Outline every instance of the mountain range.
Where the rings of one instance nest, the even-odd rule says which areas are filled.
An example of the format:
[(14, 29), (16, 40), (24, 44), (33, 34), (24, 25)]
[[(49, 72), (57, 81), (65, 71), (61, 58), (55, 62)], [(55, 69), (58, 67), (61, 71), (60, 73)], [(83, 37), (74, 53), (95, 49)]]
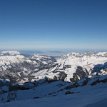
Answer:
[[(32, 106), (32, 107), (37, 105), (37, 107), (41, 107), (45, 104), (43, 102), (49, 101), (47, 102), (49, 103), (45, 103), (46, 107), (50, 107), (50, 103), (48, 102), (52, 102), (52, 103), (51, 107), (57, 107), (62, 105), (62, 107), (70, 107), (70, 103), (71, 104), (75, 107), (87, 107), (91, 104), (92, 107), (99, 107), (100, 103), (104, 103), (103, 106), (104, 107), (105, 103), (105, 99), (107, 99), (106, 91), (107, 87), (107, 52), (88, 52), (80, 53), (72, 52), (68, 54), (60, 56), (52, 56), (35, 54), (28, 56), (24, 55), (17, 51), (1, 51), (0, 54), (0, 106), (2, 107), (6, 106), (13, 107), (18, 104), (23, 104), (20, 106), (26, 106), (26, 107)], [(23, 101), (28, 102), (32, 103), (28, 106), (27, 104), (23, 105), (24, 103)], [(87, 102), (83, 104), (82, 103), (82, 99), (80, 98), (83, 98)], [(65, 106), (63, 100), (65, 99), (69, 99), (64, 102), (69, 104)], [(91, 96), (87, 94), (89, 93), (92, 94), (92, 98), (93, 100), (91, 100)], [(59, 98), (63, 101), (59, 102), (58, 103), (58, 99)], [(33, 100), (37, 100), (35, 104)], [(101, 97), (98, 96), (100, 96), (99, 92), (101, 92)], [(87, 100), (86, 100), (86, 97), (90, 97)], [(80, 99), (80, 102), (76, 101), (77, 99), (79, 100)], [(57, 102), (55, 106), (54, 101)], [(92, 101), (94, 100), (97, 102), (96, 103)], [(37, 104), (40, 102), (42, 102), (41, 104)], [(99, 97), (99, 99), (96, 98)]]

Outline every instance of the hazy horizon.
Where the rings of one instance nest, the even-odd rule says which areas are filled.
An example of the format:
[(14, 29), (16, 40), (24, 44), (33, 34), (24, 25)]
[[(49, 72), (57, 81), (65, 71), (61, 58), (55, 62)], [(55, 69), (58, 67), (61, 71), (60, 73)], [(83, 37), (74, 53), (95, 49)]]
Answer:
[(33, 49), (35, 50), (31, 49), (27, 50), (28, 49), (4, 49), (0, 50), (0, 52), (5, 51), (17, 51), (21, 53), (19, 54), (28, 55), (28, 56), (31, 55), (29, 56), (36, 54), (43, 55), (56, 56), (62, 56), (73, 52), (80, 53), (92, 53), (103, 52), (107, 52), (107, 50), (94, 50), (90, 49), (92, 50), (88, 49), (82, 49), (84, 50), (78, 49), (45, 49), (47, 50), (43, 49), (45, 50), (41, 49)]

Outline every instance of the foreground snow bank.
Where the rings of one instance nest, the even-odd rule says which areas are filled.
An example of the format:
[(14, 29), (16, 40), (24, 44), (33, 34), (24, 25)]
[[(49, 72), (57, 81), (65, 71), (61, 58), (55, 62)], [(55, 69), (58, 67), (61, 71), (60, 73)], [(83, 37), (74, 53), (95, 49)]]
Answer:
[(86, 107), (107, 107), (107, 99), (104, 99), (102, 100), (92, 104), (87, 105)]
[(0, 103), (0, 107), (72, 107), (70, 106), (75, 107), (106, 107), (107, 103), (106, 100), (107, 102), (107, 84), (101, 84), (97, 85), (92, 87), (92, 86), (81, 87), (70, 90), (73, 91), (78, 92), (78, 93), (66, 95), (64, 94), (56, 96), (50, 97), (49, 96), (44, 98), (34, 99), (27, 100), (15, 101), (7, 103), (1, 104)]

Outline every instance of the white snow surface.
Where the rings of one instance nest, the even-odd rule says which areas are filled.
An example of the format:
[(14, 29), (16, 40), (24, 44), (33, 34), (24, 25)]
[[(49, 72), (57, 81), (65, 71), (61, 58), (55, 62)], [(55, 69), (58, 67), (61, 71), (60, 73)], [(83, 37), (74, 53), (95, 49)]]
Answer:
[[(102, 52), (95, 54), (84, 54), (74, 53), (68, 54), (57, 59), (57, 62), (53, 62), (58, 65), (47, 68), (49, 67), (39, 69), (40, 66), (51, 64), (51, 57), (50, 57), (43, 55), (34, 55), (30, 58), (28, 58), (16, 52), (7, 52), (3, 52), (3, 53), (0, 57), (0, 67), (3, 68), (9, 67), (11, 64), (20, 63), (26, 61), (27, 63), (37, 67), (39, 68), (35, 68), (36, 73), (35, 71), (32, 75), (36, 77), (34, 79), (38, 80), (38, 81), (45, 78), (46, 76), (50, 78), (54, 78), (54, 76), (58, 76), (58, 73), (61, 72), (65, 72), (67, 75), (66, 80), (65, 78), (65, 82), (59, 81), (53, 82), (51, 83), (39, 84), (39, 86), (35, 87), (32, 89), (20, 91), (17, 91), (17, 97), (15, 101), (0, 103), (0, 107), (46, 107), (106, 107), (107, 105), (107, 83), (101, 83), (101, 82), (96, 85), (92, 86), (90, 85), (95, 79), (89, 82), (89, 84), (85, 86), (76, 88), (69, 89), (69, 91), (73, 92), (75, 93), (66, 95), (65, 93), (67, 90), (63, 89), (69, 84), (66, 81), (70, 81), (70, 77), (71, 79), (73, 77), (73, 73), (75, 73), (78, 66), (80, 66), (84, 68), (82, 69), (87, 69), (90, 74), (91, 72), (91, 68), (92, 70), (94, 66), (99, 64), (103, 64), (107, 62), (107, 59), (106, 52)], [(26, 75), (30, 72), (31, 72), (30, 65), (28, 69), (25, 65), (25, 68), (23, 68), (23, 72)], [(106, 72), (103, 70), (101, 70), (101, 71), (104, 76), (98, 79), (101, 80), (106, 79), (107, 72)], [(25, 78), (19, 82), (20, 84), (28, 81), (28, 78)], [(7, 90), (7, 87), (3, 87), (4, 90)], [(52, 72), (56, 70), (59, 71), (57, 72)], [(28, 71), (26, 74), (24, 71)], [(8, 53), (10, 54), (8, 55), (7, 53)]]
[[(107, 57), (105, 56), (98, 56), (97, 54), (85, 55), (75, 54), (77, 53), (73, 54), (75, 53), (71, 54), (67, 54), (67, 55), (63, 57), (58, 59), (57, 61), (60, 66), (60, 67), (58, 68), (63, 69), (64, 66), (68, 65), (72, 66), (70, 68), (66, 68), (65, 71), (68, 75), (66, 79), (68, 82), (69, 80), (73, 75), (73, 73), (75, 73), (77, 66), (80, 66), (87, 69), (90, 74), (91, 72), (91, 68), (92, 70), (94, 66), (98, 64), (103, 64), (107, 62)], [(104, 54), (102, 53), (100, 52), (100, 54)]]
[[(91, 75), (91, 71), (95, 65), (99, 64), (103, 64), (107, 62), (107, 56), (105, 55), (107, 52), (101, 52), (94, 54), (90, 54), (82, 53), (84, 54), (76, 53), (75, 52), (62, 56), (61, 58), (57, 58), (57, 62), (53, 62), (51, 58), (52, 57), (50, 57), (46, 55), (41, 55), (35, 54), (30, 58), (24, 56), (19, 53), (20, 52), (14, 51), (4, 51), (1, 53), (6, 54), (4, 53), (8, 53), (11, 55), (1, 55), (0, 58), (0, 67), (1, 67), (0, 69), (6, 70), (10, 65), (19, 63), (19, 64), (25, 61), (26, 62), (32, 66), (32, 65), (36, 68), (32, 71), (39, 71), (32, 74), (36, 77), (35, 78), (43, 79), (46, 76), (53, 79), (55, 75), (56, 77), (58, 74), (58, 72), (64, 72), (67, 74), (67, 78), (66, 76), (65, 81), (70, 81), (70, 78), (72, 78), (74, 73), (75, 73), (78, 66), (80, 66), (84, 68), (82, 69), (87, 69), (87, 70)], [(54, 66), (47, 68), (45, 68), (46, 64), (48, 67), (49, 63), (54, 63), (52, 64), (57, 63), (58, 65), (59, 66)], [(29, 73), (33, 70), (27, 68), (23, 68), (24, 70), (24, 71), (28, 71), (30, 72), (26, 72)], [(44, 68), (40, 69), (39, 68), (43, 65), (45, 65)], [(103, 74), (107, 74), (107, 72), (103, 72), (103, 69), (102, 72)], [(57, 71), (55, 70), (59, 71), (56, 73), (53, 73), (53, 71)], [(26, 76), (27, 74), (24, 72), (24, 73)], [(70, 67), (65, 67), (68, 66)]]
[(10, 55), (20, 55), (20, 52), (16, 51), (3, 51), (2, 50), (1, 55), (7, 55), (5, 54)]
[(59, 94), (55, 96), (47, 96), (36, 99), (32, 98), (34, 97), (32, 96), (41, 95), (41, 97), (44, 92), (45, 94), (50, 91), (56, 90), (57, 88), (54, 82), (54, 84), (49, 85), (45, 85), (33, 90), (31, 90), (28, 92), (26, 91), (18, 92), (18, 99), (15, 101), (10, 102), (6, 103), (2, 103), (1, 102), (0, 107), (20, 107), (18, 106), (23, 107), (72, 107), (70, 106), (75, 107), (106, 107), (107, 103), (107, 84), (102, 84), (102, 83), (98, 85), (94, 86), (88, 86), (76, 88), (69, 90), (75, 93), (73, 94), (65, 95), (64, 92), (66, 91), (63, 91)]
[[(35, 73), (35, 76), (42, 79), (46, 76), (50, 78), (54, 78), (52, 77), (57, 76), (58, 73), (53, 73), (54, 69), (55, 70), (62, 72), (62, 71), (66, 73), (67, 75), (66, 79), (64, 80), (66, 81), (70, 81), (70, 78), (72, 78), (74, 73), (75, 73), (78, 66), (80, 66), (84, 68), (82, 69), (87, 69), (89, 73), (90, 74), (91, 74), (91, 70), (93, 69), (95, 65), (102, 64), (106, 63), (107, 61), (107, 57), (105, 56), (101, 56), (102, 55), (104, 55), (102, 54), (107, 52), (100, 52), (100, 54), (101, 54), (99, 57), (99, 52), (97, 56), (97, 54), (90, 54), (90, 55), (75, 53), (73, 51), (73, 53), (65, 55), (60, 58), (57, 59), (58, 66), (56, 68), (56, 66), (52, 68), (48, 69), (44, 69), (39, 71), (40, 72)], [(39, 57), (39, 59), (44, 56), (41, 56), (35, 55), (35, 57)], [(70, 66), (68, 67), (64, 69), (64, 67), (67, 67), (65, 66)], [(106, 74), (105, 71), (104, 73)]]
[(17, 55), (15, 56), (0, 56), (0, 63), (1, 67), (3, 65), (8, 65), (12, 63), (19, 63), (23, 61), (24, 57), (23, 55)]

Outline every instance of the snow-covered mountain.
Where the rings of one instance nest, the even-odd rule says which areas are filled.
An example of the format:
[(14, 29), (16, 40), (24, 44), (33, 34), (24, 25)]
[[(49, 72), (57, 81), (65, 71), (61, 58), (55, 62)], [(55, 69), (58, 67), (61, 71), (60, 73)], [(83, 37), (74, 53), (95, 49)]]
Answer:
[(86, 53), (82, 54), (78, 53), (73, 53), (62, 56), (60, 58), (50, 57), (50, 56), (34, 54), (33, 56), (27, 57), (20, 54), (19, 52), (15, 51), (2, 51), (0, 57), (0, 76), (1, 78), (10, 79), (9, 77), (11, 77), (17, 82), (25, 82), (29, 81), (29, 77), (31, 82), (32, 81), (43, 79), (47, 77), (47, 78), (51, 79), (62, 80), (71, 82), (75, 80), (79, 80), (85, 77), (91, 77), (94, 75), (106, 75), (107, 65), (107, 53), (105, 52), (101, 52), (94, 54)]
[(20, 52), (16, 51), (1, 51), (1, 53), (0, 54), (4, 56), (5, 55), (11, 55), (9, 56), (14, 55), (12, 56), (16, 55), (20, 55)]
[[(86, 86), (88, 91), (88, 87), (100, 84), (106, 84), (107, 82), (107, 52), (91, 53), (77, 53), (73, 52), (69, 54), (63, 56), (57, 57), (52, 56), (42, 55), (35, 54), (31, 56), (25, 56), (20, 53), (21, 52), (13, 51), (4, 51), (0, 53), (0, 84), (1, 102), (7, 102), (12, 100), (15, 98), (18, 100), (21, 100), (42, 98), (46, 97), (46, 98), (59, 95), (67, 94), (72, 94), (76, 93), (76, 95), (79, 93), (74, 91), (77, 90), (82, 86)], [(17, 91), (17, 95), (18, 97), (16, 98), (16, 92), (14, 91)], [(83, 91), (86, 88), (82, 88)], [(72, 89), (74, 90), (72, 93)], [(82, 91), (79, 92), (82, 93)], [(24, 93), (26, 94), (21, 94)], [(13, 98), (12, 96), (13, 93)]]

